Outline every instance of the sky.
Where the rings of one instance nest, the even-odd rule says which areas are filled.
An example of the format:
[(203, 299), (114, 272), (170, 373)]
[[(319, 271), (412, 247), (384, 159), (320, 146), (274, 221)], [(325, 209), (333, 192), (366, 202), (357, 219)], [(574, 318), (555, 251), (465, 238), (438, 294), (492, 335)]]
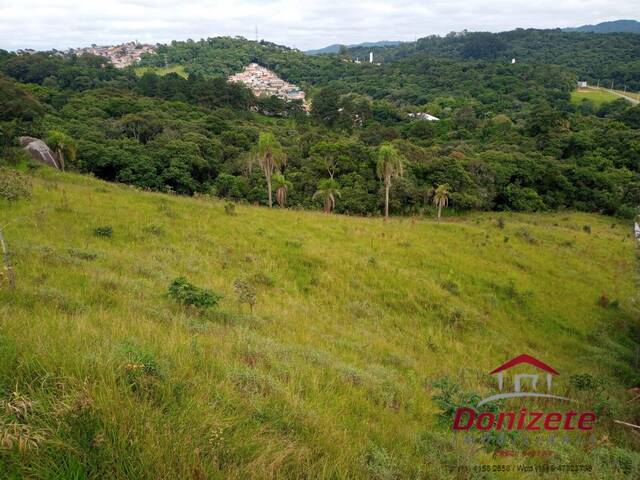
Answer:
[(254, 40), (257, 25), (259, 38), (303, 50), (323, 47), (333, 43), (347, 44), (383, 40), (411, 41), (432, 34), (443, 35), (452, 31), (503, 31), (520, 27), (547, 28), (574, 26), (618, 19), (639, 19), (640, 0), (473, 0), (250, 0), (99, 0), (0, 0), (0, 49), (11, 50), (30, 48), (41, 50), (81, 47), (93, 44), (110, 45), (136, 40), (145, 43), (164, 43), (174, 40), (196, 39), (219, 36), (242, 36)]

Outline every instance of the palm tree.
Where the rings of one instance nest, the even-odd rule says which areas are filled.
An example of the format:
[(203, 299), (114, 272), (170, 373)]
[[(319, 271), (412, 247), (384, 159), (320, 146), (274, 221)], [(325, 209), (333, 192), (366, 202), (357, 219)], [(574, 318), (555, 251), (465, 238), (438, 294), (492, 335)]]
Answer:
[(377, 155), (377, 173), (380, 179), (383, 181), (385, 189), (385, 212), (384, 210), (385, 221), (388, 217), (389, 207), (389, 193), (393, 178), (402, 177), (404, 170), (404, 158), (391, 144), (383, 144), (379, 149)]
[(262, 132), (259, 136), (258, 142), (254, 150), (258, 162), (265, 176), (267, 182), (268, 194), (268, 202), (270, 209), (273, 203), (272, 198), (272, 177), (275, 170), (285, 162), (285, 156), (280, 145), (272, 133), (266, 132)]
[(331, 178), (329, 179), (324, 179), (319, 182), (317, 191), (313, 194), (313, 199), (319, 198), (323, 199), (325, 213), (331, 213), (335, 207), (336, 197), (340, 197), (341, 195), (339, 190), (340, 186), (336, 180)]
[(56, 153), (57, 159), (63, 171), (65, 170), (65, 156), (72, 161), (76, 159), (76, 144), (74, 140), (63, 132), (52, 130), (49, 133), (45, 143)]
[(288, 190), (292, 187), (292, 183), (284, 178), (283, 174), (277, 173), (273, 175), (272, 181), (276, 196), (276, 201), (281, 208), (286, 206)]
[(435, 190), (433, 198), (433, 202), (437, 209), (437, 221), (440, 222), (442, 208), (448, 206), (449, 198), (449, 194), (450, 186), (446, 183), (438, 186)]

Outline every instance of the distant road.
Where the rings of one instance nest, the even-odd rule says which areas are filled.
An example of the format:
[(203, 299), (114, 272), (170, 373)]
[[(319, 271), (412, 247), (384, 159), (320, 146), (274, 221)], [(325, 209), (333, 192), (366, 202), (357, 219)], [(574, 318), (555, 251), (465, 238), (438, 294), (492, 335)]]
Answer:
[(631, 103), (635, 105), (639, 104), (640, 100), (636, 99), (617, 91), (613, 90), (605, 89), (601, 89), (603, 90), (625, 99)]

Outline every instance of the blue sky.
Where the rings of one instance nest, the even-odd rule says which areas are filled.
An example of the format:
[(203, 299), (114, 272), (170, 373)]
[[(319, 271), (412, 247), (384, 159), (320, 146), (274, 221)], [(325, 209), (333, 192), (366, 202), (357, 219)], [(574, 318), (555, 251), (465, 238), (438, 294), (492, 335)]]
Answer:
[(319, 48), (334, 43), (354, 43), (379, 40), (410, 40), (431, 34), (444, 34), (465, 29), (472, 31), (501, 31), (521, 27), (549, 28), (579, 25), (623, 18), (636, 18), (640, 9), (640, 0), (622, 0), (614, 3), (609, 0), (417, 0), (382, 1), (378, 0), (335, 1), (331, 0), (229, 0), (225, 1), (185, 0), (103, 0), (99, 1), (57, 0), (0, 0), (0, 48), (11, 50), (22, 48), (48, 49), (87, 46), (91, 44), (113, 44), (133, 40), (152, 43), (191, 38), (196, 39), (222, 35), (239, 35), (254, 39), (257, 24), (260, 38), (301, 49)]

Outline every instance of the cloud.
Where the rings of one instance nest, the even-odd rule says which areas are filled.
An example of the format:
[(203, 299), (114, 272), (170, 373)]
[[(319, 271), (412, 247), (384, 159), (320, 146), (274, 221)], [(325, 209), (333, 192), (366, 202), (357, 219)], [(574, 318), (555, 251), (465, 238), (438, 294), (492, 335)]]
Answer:
[(528, 0), (386, 0), (307, 0), (303, 2), (292, 0), (186, 0), (103, 0), (99, 1), (49, 0), (0, 0), (0, 48), (12, 50), (23, 48), (48, 49), (86, 46), (93, 43), (112, 44), (133, 40), (152, 43), (191, 38), (196, 39), (224, 35), (254, 37), (257, 25), (260, 38), (302, 49), (317, 48), (333, 43), (353, 43), (378, 40), (408, 40), (432, 34), (445, 34), (451, 31), (469, 30), (499, 31), (522, 27), (550, 28), (579, 25), (623, 18), (633, 18), (637, 11), (637, 1), (622, 1), (614, 3), (607, 0), (539, 0), (535, 3)]

